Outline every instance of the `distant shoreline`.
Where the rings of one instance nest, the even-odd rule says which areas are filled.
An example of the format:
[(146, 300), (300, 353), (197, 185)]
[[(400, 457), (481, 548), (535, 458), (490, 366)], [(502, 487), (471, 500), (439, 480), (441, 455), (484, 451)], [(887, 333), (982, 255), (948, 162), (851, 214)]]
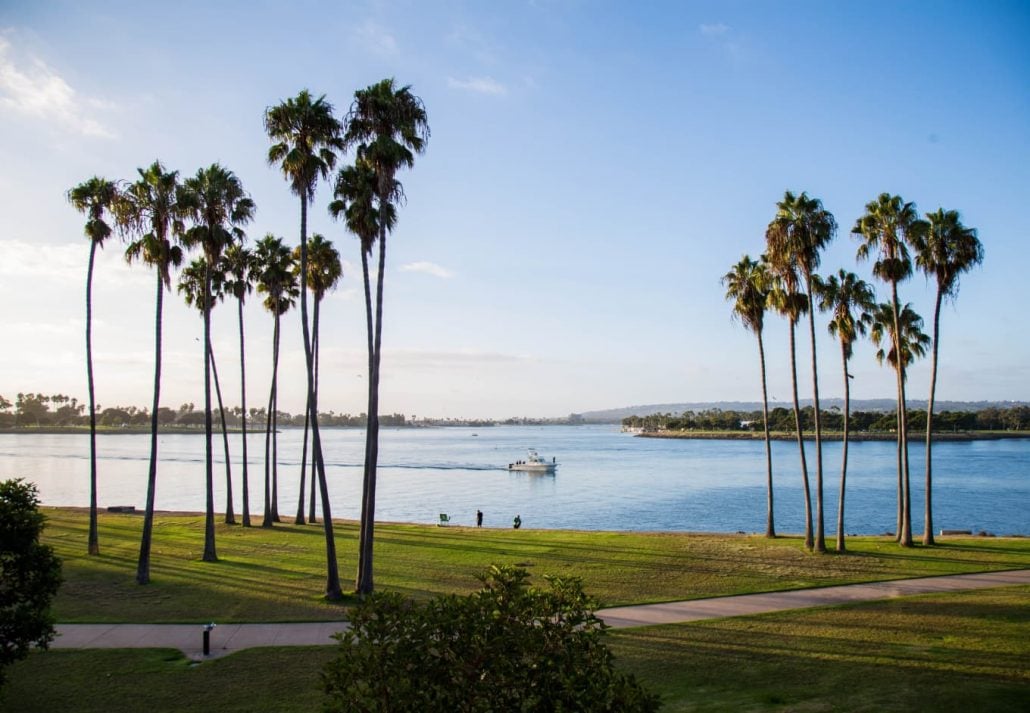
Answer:
[[(765, 435), (761, 432), (661, 431), (659, 432), (643, 432), (634, 434), (636, 437), (696, 440), (763, 440)], [(962, 432), (935, 432), (932, 437), (933, 441), (967, 441), (1025, 439), (1030, 438), (1030, 431), (964, 431)], [(849, 441), (897, 441), (896, 434), (881, 432), (871, 433), (867, 432), (849, 433)], [(787, 432), (774, 432), (769, 435), (772, 440), (791, 441), (796, 440), (796, 434)], [(828, 441), (843, 441), (843, 432), (823, 432), (822, 439)], [(919, 434), (910, 436), (909, 443), (913, 444), (925, 441), (925, 430)], [(815, 434), (807, 431), (802, 437), (807, 441), (815, 441)]]

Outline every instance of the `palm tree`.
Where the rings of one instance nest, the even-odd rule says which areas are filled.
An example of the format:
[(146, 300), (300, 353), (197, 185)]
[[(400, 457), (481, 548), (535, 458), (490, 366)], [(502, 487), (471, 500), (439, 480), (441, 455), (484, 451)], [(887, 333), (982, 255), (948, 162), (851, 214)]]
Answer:
[[(866, 213), (857, 220), (851, 232), (863, 241), (856, 252), (859, 261), (867, 259), (874, 250), (879, 254), (873, 265), (873, 275), (891, 286), (891, 311), (893, 322), (892, 337), (902, 334), (897, 288), (898, 283), (911, 276), (912, 268), (908, 246), (925, 225), (918, 218), (914, 204), (904, 202), (899, 196), (883, 193), (866, 205)], [(911, 546), (911, 512), (909, 478), (907, 421), (905, 389), (905, 367), (903, 362), (896, 372), (898, 411), (898, 518), (897, 537), (900, 544), (905, 547)], [(896, 343), (892, 350), (897, 352), (899, 347)]]
[(90, 430), (90, 502), (88, 544), (88, 554), (99, 555), (97, 516), (96, 416), (92, 350), (92, 279), (96, 251), (112, 233), (112, 229), (104, 217), (110, 215), (118, 196), (118, 191), (114, 182), (95, 176), (67, 191), (67, 199), (75, 209), (88, 216), (84, 230), (86, 236), (90, 241), (90, 248), (86, 286), (86, 345)]
[(293, 261), (290, 249), (276, 236), (269, 234), (256, 244), (255, 253), (257, 290), (267, 296), (263, 303), (266, 309), (272, 313), (274, 321), (273, 336), (273, 365), (271, 386), (266, 414), (264, 513), (262, 527), (271, 527), (276, 520), (277, 478), (277, 389), (281, 315), (294, 305), (298, 294), (298, 286), (293, 270)]
[(224, 251), (218, 270), (222, 276), (225, 292), (233, 294), (237, 298), (240, 353), (242, 454), (243, 463), (242, 482), (243, 487), (242, 522), (244, 527), (251, 527), (249, 500), (248, 457), (247, 444), (247, 418), (245, 352), (243, 307), (246, 296), (251, 292), (255, 278), (256, 265), (253, 254), (240, 243), (233, 243)]
[(184, 231), (184, 212), (180, 200), (182, 193), (177, 171), (166, 171), (158, 160), (146, 169), (138, 169), (139, 179), (126, 188), (116, 206), (120, 225), (134, 238), (126, 250), (126, 258), (129, 263), (139, 260), (155, 268), (156, 278), (155, 337), (155, 371), (153, 404), (151, 414), (151, 450), (148, 476), (147, 497), (136, 579), (139, 584), (148, 584), (157, 467), (162, 341), (163, 293), (171, 284), (171, 269), (181, 263), (183, 253), (177, 242)]
[(853, 345), (860, 335), (864, 336), (872, 319), (870, 312), (875, 308), (874, 293), (870, 286), (853, 273), (840, 269), (837, 274), (817, 282), (817, 292), (820, 298), (820, 309), (833, 312), (828, 327), (829, 333), (837, 338), (841, 346), (844, 392), (842, 463), (836, 525), (836, 551), (845, 552), (844, 515), (845, 491), (848, 456), (850, 403), (850, 375), (848, 371), (848, 363), (853, 353)]
[[(384, 216), (392, 204), (401, 197), (401, 190), (395, 176), (402, 167), (413, 167), (415, 154), (424, 153), (430, 132), (425, 108), (421, 99), (412, 94), (409, 86), (399, 87), (391, 77), (357, 92), (347, 117), (345, 140), (346, 146), (357, 146), (357, 160), (366, 162), (376, 178), (376, 197), (379, 213)], [(364, 483), (359, 543), (359, 557), (356, 587), (358, 593), (363, 596), (373, 592), (373, 548), (378, 449), (378, 388), (380, 376), (382, 321), (382, 309), (387, 233), (392, 224), (390, 220), (378, 220), (379, 261), (377, 278), (374, 334), (371, 338)], [(370, 292), (366, 276), (366, 312), (370, 311)]]
[(213, 304), (211, 297), (211, 273), (225, 248), (234, 241), (243, 239), (242, 226), (252, 220), (255, 204), (245, 192), (240, 181), (233, 172), (216, 163), (199, 170), (196, 175), (184, 182), (187, 208), (195, 225), (186, 234), (186, 245), (202, 247), (205, 259), (204, 302), (205, 428), (206, 453), (205, 458), (206, 484), (205, 544), (202, 560), (217, 561), (215, 543), (212, 446), (211, 365), (210, 311)]
[(326, 597), (333, 600), (342, 598), (331, 515), (314, 398), (314, 366), (307, 310), (306, 288), (307, 270), (307, 211), (319, 179), (328, 177), (335, 165), (337, 152), (343, 152), (342, 125), (333, 115), (333, 106), (322, 96), (313, 100), (308, 90), (302, 90), (298, 95), (266, 110), (264, 120), (266, 132), (273, 143), (268, 152), (268, 163), (280, 166), (293, 191), (301, 200), (300, 251), (300, 288), (301, 316), (307, 375), (307, 410), (311, 425), (313, 454), (318, 470), (322, 501), (327, 563)]
[(931, 362), (931, 375), (927, 413), (926, 448), (926, 490), (923, 545), (934, 545), (932, 510), (932, 423), (937, 373), (940, 311), (944, 297), (957, 298), (960, 274), (983, 262), (983, 249), (975, 229), (964, 226), (957, 211), (940, 208), (935, 212), (926, 214), (926, 229), (917, 233), (914, 246), (916, 264), (927, 276), (935, 279), (937, 286), (934, 316)]
[(816, 450), (816, 517), (815, 548), (817, 552), (825, 552), (823, 493), (823, 477), (820, 410), (813, 298), (813, 276), (820, 263), (820, 251), (835, 237), (837, 225), (833, 215), (824, 209), (820, 200), (808, 197), (805, 191), (796, 196), (790, 191), (786, 191), (783, 200), (777, 203), (777, 214), (769, 225), (766, 235), (770, 259), (774, 262), (787, 266), (793, 264), (804, 280), (808, 309), (813, 381), (813, 409)]
[[(178, 292), (183, 295), (187, 305), (196, 307), (203, 319), (205, 312), (205, 278), (208, 273), (206, 259), (202, 257), (194, 260), (182, 270), (177, 288)], [(213, 345), (211, 345), (209, 352), (211, 371), (213, 378), (219, 413), (225, 462), (226, 490), (226, 503), (225, 524), (236, 524), (233, 506), (233, 494), (231, 474), (231, 462), (227, 427), (224, 404), (221, 393)], [(211, 272), (211, 308), (224, 298), (224, 281), (221, 273), (216, 270)]]
[(917, 358), (924, 356), (931, 339), (922, 332), (923, 319), (912, 309), (911, 304), (906, 304), (898, 310), (897, 323), (901, 334), (895, 332), (894, 309), (890, 303), (877, 304), (872, 312), (872, 319), (870, 332), (873, 343), (879, 347), (874, 356), (881, 365), (885, 362), (905, 379), (907, 379), (907, 367)]
[(755, 261), (745, 254), (721, 280), (726, 287), (726, 299), (733, 302), (733, 316), (740, 319), (745, 328), (753, 332), (757, 337), (760, 360), (763, 401), (763, 422), (766, 454), (767, 476), (767, 518), (766, 537), (772, 538), (776, 537), (774, 524), (771, 443), (769, 428), (766, 371), (762, 334), (770, 281), (767, 265), (764, 257), (759, 261)]
[[(318, 389), (320, 305), (327, 291), (334, 289), (342, 274), (342, 267), (339, 253), (332, 244), (321, 235), (315, 233), (308, 242), (308, 252), (306, 282), (312, 293), (314, 303), (312, 325), (312, 348), (314, 359), (314, 410), (317, 411)], [(296, 524), (305, 524), (304, 505), (306, 461), (303, 454)], [(312, 478), (310, 504), (310, 521), (315, 522), (315, 459), (312, 458)], [(308, 413), (305, 418), (304, 453), (307, 447)], [(295, 270), (299, 272), (300, 247), (294, 249), (294, 259), (299, 262)]]

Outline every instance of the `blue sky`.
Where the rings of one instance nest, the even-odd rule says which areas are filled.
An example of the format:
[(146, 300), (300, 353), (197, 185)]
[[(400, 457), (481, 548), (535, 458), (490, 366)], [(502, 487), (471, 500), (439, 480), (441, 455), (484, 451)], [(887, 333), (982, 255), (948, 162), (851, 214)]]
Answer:
[[(432, 131), (427, 152), (402, 179), (409, 199), (388, 246), (382, 410), (428, 416), (551, 416), (628, 404), (715, 400), (755, 400), (760, 396), (755, 339), (732, 321), (719, 279), (743, 253), (760, 254), (765, 229), (784, 190), (808, 191), (835, 214), (841, 231), (822, 259), (825, 273), (844, 266), (871, 280), (868, 264), (856, 266), (851, 228), (866, 203), (885, 190), (915, 202), (920, 210), (958, 209), (986, 246), (985, 266), (963, 277), (959, 300), (943, 310), (939, 399), (1030, 399), (1030, 355), (1022, 284), (1030, 255), (1025, 209), (1030, 202), (1030, 11), (1026, 3), (868, 2), (699, 2), (635, 3), (540, 0), (529, 2), (329, 2), (273, 3), (5, 2), (0, 9), (0, 312), (0, 395), (34, 390), (86, 396), (83, 344), (86, 243), (81, 218), (63, 199), (65, 190), (94, 174), (125, 180), (156, 158), (187, 175), (216, 160), (236, 172), (258, 205), (251, 239), (272, 232), (297, 244), (300, 206), (266, 156), (262, 111), (303, 88), (325, 95), (342, 115), (357, 89), (392, 75), (426, 103)], [(98, 401), (103, 405), (149, 403), (152, 374), (153, 275), (144, 268), (124, 266), (122, 245), (112, 240), (96, 269), (95, 339)], [(322, 407), (360, 413), (365, 391), (361, 282), (357, 242), (327, 217), (328, 186), (322, 185), (311, 209), (311, 227), (337, 244), (347, 263), (341, 287), (324, 302)], [(199, 319), (175, 297), (167, 300), (163, 404), (202, 403)], [(255, 302), (247, 307), (249, 403), (264, 403), (270, 372), (271, 319)], [(281, 407), (302, 410), (303, 379), (299, 321), (294, 314), (285, 324)], [(894, 380), (866, 343), (855, 350), (855, 398), (891, 397)], [(785, 324), (772, 318), (766, 330), (771, 397), (790, 399)], [(222, 308), (214, 315), (215, 347), (226, 382), (237, 380), (235, 310)], [(839, 353), (818, 319), (821, 394), (841, 395)], [(900, 289), (931, 325), (934, 291), (919, 274)], [(909, 394), (925, 399), (928, 363), (911, 369)], [(808, 391), (807, 340), (802, 340), (800, 378)]]

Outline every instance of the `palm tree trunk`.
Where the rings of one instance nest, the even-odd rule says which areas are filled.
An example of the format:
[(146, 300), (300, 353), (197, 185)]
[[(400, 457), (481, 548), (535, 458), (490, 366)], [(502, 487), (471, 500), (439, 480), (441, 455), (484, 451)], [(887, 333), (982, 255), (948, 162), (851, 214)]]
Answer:
[(210, 350), (211, 367), (219, 411), (225, 461), (226, 481), (226, 508), (224, 522), (230, 525), (236, 524), (234, 513), (231, 473), (231, 461), (228, 434), (224, 404), (221, 392), (215, 357), (212, 346)]
[(370, 462), (369, 451), (371, 440), (369, 415), (371, 404), (371, 379), (374, 362), (374, 330), (373, 313), (368, 260), (368, 254), (362, 244), (361, 252), (364, 292), (366, 311), (366, 330), (367, 342), (369, 387), (368, 406), (366, 410), (366, 435), (363, 478), (361, 516), (359, 530), (359, 539), (358, 562), (355, 589), (361, 584), (365, 557), (365, 535), (364, 524), (366, 516), (366, 494), (368, 489), (369, 467)]
[(797, 439), (799, 447), (805, 505), (805, 524), (804, 544), (807, 550), (813, 550), (812, 516), (810, 492), (802, 424), (798, 395), (795, 338), (795, 332), (796, 322), (790, 318), (789, 339), (793, 402)]
[(766, 367), (764, 353), (764, 348), (761, 329), (757, 333), (760, 356), (763, 403), (763, 421), (767, 471), (767, 517), (766, 538), (776, 538), (774, 522), (773, 491), (771, 445), (768, 416), (768, 403), (767, 390)]
[(204, 310), (204, 358), (205, 424), (205, 486), (206, 498), (205, 521), (205, 539), (202, 560), (206, 562), (218, 561), (215, 546), (214, 517), (213, 471), (213, 460), (211, 384), (210, 295), (211, 281), (210, 270), (211, 260), (209, 256), (205, 263)]
[(848, 361), (846, 341), (841, 341), (844, 387), (844, 404), (843, 427), (842, 458), (842, 464), (838, 502), (836, 530), (836, 552), (843, 553), (846, 549), (845, 543), (844, 524), (845, 492), (848, 453), (849, 437), (850, 393), (850, 386), (848, 372)]
[(326, 598), (332, 600), (341, 600), (343, 595), (340, 581), (331, 513), (317, 418), (317, 406), (314, 377), (314, 366), (311, 337), (307, 311), (307, 239), (306, 235), (308, 194), (306, 190), (301, 196), (301, 240), (300, 247), (301, 261), (300, 268), (301, 282), (300, 286), (301, 316), (306, 365), (307, 387), (307, 404), (311, 425), (313, 457), (317, 464), (323, 511), (323, 523), (326, 545), (326, 563), (327, 567)]
[(896, 360), (897, 387), (898, 391), (899, 446), (901, 457), (901, 471), (899, 475), (901, 479), (901, 524), (898, 535), (898, 542), (903, 547), (912, 547), (911, 524), (911, 512), (909, 478), (907, 423), (905, 388), (905, 369), (901, 343), (899, 316), (896, 282), (892, 282), (892, 307), (894, 323), (894, 333), (893, 337)]
[[(315, 385), (316, 407), (317, 409), (317, 403), (319, 376), (319, 327), (320, 309), (319, 305), (320, 301), (316, 299), (314, 304), (313, 323), (313, 345), (315, 369)], [(317, 461), (313, 453), (311, 464), (311, 471), (310, 498), (308, 518), (309, 523), (313, 524), (317, 524), (316, 512)], [(322, 460), (322, 454), (318, 454), (317, 460)]]
[(278, 411), (277, 372), (280, 352), (281, 330), (278, 324), (275, 334), (274, 352), (275, 367), (273, 380), (271, 422), (272, 426), (271, 433), (271, 446), (272, 450), (271, 469), (271, 517), (274, 522), (281, 522), (278, 509), (277, 470), (278, 463), (277, 450), (278, 424), (277, 425)]
[(86, 335), (87, 369), (90, 427), (90, 500), (88, 542), (88, 555), (99, 555), (97, 498), (96, 420), (96, 414), (92, 350), (92, 280), (97, 242), (91, 241), (86, 284)]
[(925, 505), (923, 545), (935, 545), (933, 531), (932, 504), (932, 424), (937, 374), (940, 312), (943, 294), (939, 286), (938, 288), (935, 306), (931, 366), (931, 376), (927, 412), (926, 446)]
[(823, 490), (823, 476), (820, 405), (819, 397), (816, 344), (814, 321), (814, 302), (812, 298), (812, 279), (810, 274), (805, 274), (806, 283), (810, 334), (813, 387), (814, 417), (816, 456), (816, 518), (815, 551), (822, 553), (826, 552), (824, 525)]
[(243, 489), (242, 518), (242, 524), (245, 528), (251, 526), (249, 502), (248, 465), (247, 436), (247, 428), (246, 424), (247, 414), (245, 364), (245, 354), (243, 308), (243, 298), (238, 298), (238, 305), (239, 338), (240, 345), (241, 389), (241, 419), (242, 441), (242, 485)]
[(151, 450), (148, 475), (148, 482), (145, 511), (136, 578), (137, 583), (142, 585), (150, 582), (149, 572), (156, 482), (158, 439), (158, 414), (159, 410), (162, 340), (163, 285), (161, 273), (158, 268), (157, 275), (156, 314), (155, 319), (155, 369), (153, 406), (151, 416)]
[[(369, 400), (366, 431), (366, 472), (362, 506), (359, 572), (356, 590), (361, 597), (374, 591), (373, 570), (375, 493), (376, 492), (379, 424), (378, 416), (379, 376), (382, 323), (383, 282), (385, 273), (386, 235), (386, 225), (383, 221), (380, 226), (379, 247), (379, 259), (376, 292), (375, 331), (370, 351)], [(381, 190), (379, 202), (381, 206), (387, 203), (385, 192)]]
[(264, 513), (262, 527), (269, 528), (273, 526), (273, 520), (271, 506), (271, 452), (272, 416), (274, 408), (277, 373), (277, 360), (278, 352), (277, 348), (279, 327), (278, 302), (279, 296), (275, 294), (274, 299), (275, 308), (273, 334), (273, 369), (266, 418), (264, 493)]
[(302, 457), (300, 472), (299, 493), (297, 511), (295, 517), (295, 524), (301, 525), (305, 524), (305, 517), (304, 510), (306, 490), (306, 479), (309, 425), (310, 408), (306, 406), (303, 438)]

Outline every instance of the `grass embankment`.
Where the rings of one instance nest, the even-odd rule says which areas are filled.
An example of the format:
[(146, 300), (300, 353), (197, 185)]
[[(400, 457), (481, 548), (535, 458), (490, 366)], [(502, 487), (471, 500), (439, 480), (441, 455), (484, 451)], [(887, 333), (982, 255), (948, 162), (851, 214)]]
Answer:
[[(637, 433), (637, 437), (652, 438), (714, 440), (764, 440), (763, 431), (740, 431), (663, 430)], [(962, 441), (1024, 439), (1030, 438), (1030, 431), (961, 431), (957, 432), (934, 432), (933, 441)], [(896, 433), (874, 431), (876, 432), (849, 432), (849, 442), (871, 441), (897, 441)], [(770, 431), (771, 440), (788, 441), (796, 440), (796, 433), (792, 431)], [(843, 431), (822, 431), (821, 438), (825, 441), (843, 441)], [(806, 431), (801, 435), (805, 441), (815, 441), (815, 431)], [(921, 442), (917, 437), (911, 437), (910, 444)]]
[[(849, 554), (820, 556), (805, 553), (800, 539), (676, 533), (628, 533), (458, 528), (394, 524), (376, 526), (376, 587), (418, 597), (476, 589), (476, 576), (492, 563), (524, 565), (536, 578), (552, 573), (578, 576), (602, 606), (696, 598), (964, 572), (1030, 568), (1030, 540), (1003, 538), (944, 538), (938, 547), (902, 549), (886, 537), (849, 538)], [(55, 604), (55, 614), (61, 622), (220, 622), (343, 619), (344, 607), (324, 602), (324, 540), (321, 526), (281, 524), (272, 529), (217, 526), (218, 563), (202, 563), (203, 516), (159, 514), (155, 520), (151, 584), (141, 588), (133, 582), (142, 520), (140, 514), (100, 514), (100, 557), (85, 556), (87, 514), (81, 510), (46, 508), (48, 523), (43, 536), (63, 560), (64, 582)], [(356, 561), (356, 525), (340, 522), (336, 529), (340, 567), (346, 589)]]
[[(931, 710), (940, 713), (975, 711), (1025, 711), (1030, 682), (1030, 586), (926, 596), (848, 606), (615, 632), (609, 638), (619, 666), (636, 674), (646, 686), (662, 695), (665, 711), (896, 711)], [(309, 712), (322, 707), (318, 671), (333, 655), (330, 647), (254, 649), (192, 667), (178, 652), (153, 650), (61, 651), (34, 654), (11, 668), (4, 706), (26, 713), (73, 710), (83, 713), (105, 713), (118, 708), (166, 713), (206, 710), (232, 712)]]

